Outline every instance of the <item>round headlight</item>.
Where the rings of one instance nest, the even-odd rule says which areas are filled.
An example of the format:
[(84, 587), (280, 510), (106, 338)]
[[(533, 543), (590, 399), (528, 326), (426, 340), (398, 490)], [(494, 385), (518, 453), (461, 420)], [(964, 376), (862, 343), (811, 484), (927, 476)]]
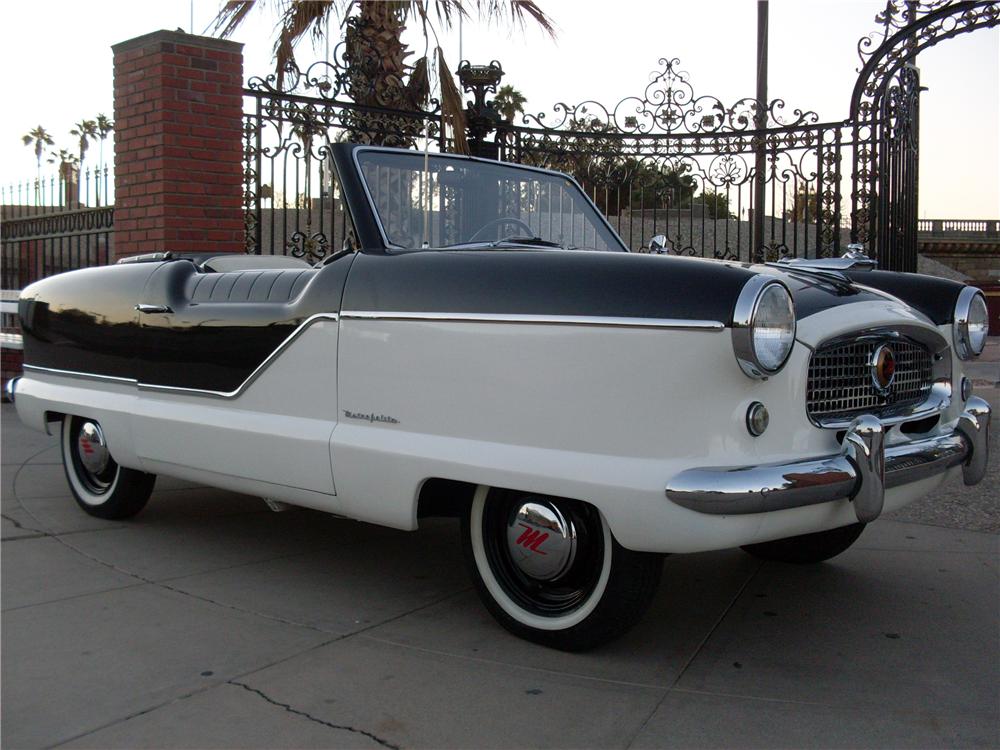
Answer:
[(765, 378), (778, 372), (786, 362), (793, 346), (796, 329), (796, 321), (791, 295), (783, 283), (771, 276), (759, 275), (747, 282), (740, 294), (734, 312), (732, 333), (734, 350), (739, 365), (748, 376), (755, 378)]
[(988, 312), (984, 296), (980, 290), (974, 287), (966, 286), (960, 294), (957, 301), (953, 319), (953, 336), (956, 353), (963, 360), (981, 354), (985, 346), (989, 328)]

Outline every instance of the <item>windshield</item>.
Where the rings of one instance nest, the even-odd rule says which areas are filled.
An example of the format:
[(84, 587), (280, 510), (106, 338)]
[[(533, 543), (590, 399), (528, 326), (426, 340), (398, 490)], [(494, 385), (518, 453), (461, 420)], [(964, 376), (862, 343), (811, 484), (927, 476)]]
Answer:
[(423, 153), (362, 150), (356, 153), (361, 175), (388, 243), (396, 248), (499, 247), (520, 244), (543, 247), (623, 252), (623, 246), (573, 181), (561, 175), (496, 163), (431, 154), (426, 157)]

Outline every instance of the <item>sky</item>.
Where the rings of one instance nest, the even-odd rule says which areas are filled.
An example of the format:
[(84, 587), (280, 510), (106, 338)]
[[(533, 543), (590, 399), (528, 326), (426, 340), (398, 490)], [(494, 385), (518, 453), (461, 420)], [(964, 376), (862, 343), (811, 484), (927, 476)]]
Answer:
[[(679, 58), (698, 95), (714, 95), (727, 104), (755, 93), (755, 0), (705, 0), (695, 3), (672, 0), (537, 0), (558, 26), (555, 41), (530, 27), (523, 32), (472, 21), (462, 24), (462, 55), (476, 64), (499, 59), (507, 73), (504, 79), (528, 97), (527, 112), (550, 111), (553, 103), (595, 100), (610, 103), (643, 91), (660, 58)], [(51, 0), (43, 5), (8, 2), (0, 11), (0, 53), (8, 93), (0, 126), (0, 185), (34, 177), (35, 155), (19, 139), (39, 123), (56, 136), (57, 146), (75, 150), (75, 139), (68, 133), (73, 123), (101, 112), (113, 117), (111, 45), (162, 28), (205, 33), (221, 4), (215, 0)], [(947, 40), (919, 56), (922, 81), (919, 207), (920, 218), (1000, 218), (1000, 29), (989, 29)], [(875, 29), (874, 16), (885, 6), (884, 0), (770, 0), (769, 98), (782, 97), (789, 107), (817, 111), (822, 122), (846, 119), (858, 64), (857, 39)], [(257, 13), (233, 38), (245, 44), (244, 76), (273, 72), (271, 53), (275, 18), (267, 10)], [(459, 60), (459, 32), (441, 30), (440, 40), (453, 69)], [(325, 53), (304, 42), (296, 52), (301, 63), (317, 59)], [(407, 39), (416, 53), (423, 53), (423, 37), (414, 31)]]

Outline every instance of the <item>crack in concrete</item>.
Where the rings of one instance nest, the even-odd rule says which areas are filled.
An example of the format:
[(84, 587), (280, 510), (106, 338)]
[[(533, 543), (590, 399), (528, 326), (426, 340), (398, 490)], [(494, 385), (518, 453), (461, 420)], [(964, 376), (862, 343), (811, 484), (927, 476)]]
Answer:
[[(0, 517), (14, 525), (18, 529), (34, 532), (40, 535), (49, 535), (48, 533), (40, 529), (25, 526), (20, 522), (6, 514), (0, 512)], [(15, 498), (18, 499), (15, 494)]]
[(660, 699), (645, 718), (638, 728), (632, 735), (626, 745), (627, 749), (631, 749), (643, 731), (670, 694), (676, 690), (679, 683), (694, 661), (700, 654), (748, 587), (764, 566), (765, 562), (759, 561), (757, 566), (738, 589), (726, 607), (686, 661), (670, 685), (666, 689)]
[[(334, 640), (364, 632), (383, 623), (373, 623), (356, 631), (344, 634), (321, 627), (281, 617), (223, 602), (170, 585), (162, 580), (158, 581), (104, 560), (77, 547), (62, 538), (66, 534), (55, 534), (39, 532), (50, 537), (68, 549), (95, 563), (146, 584), (184, 596), (226, 609), (323, 634), (337, 636)], [(21, 509), (39, 524), (41, 520), (28, 508), (24, 505), (15, 488), (14, 497)], [(428, 606), (432, 606), (460, 592), (455, 592), (411, 610), (415, 612)], [(304, 552), (293, 553), (287, 557), (311, 553), (314, 549)], [(20, 467), (14, 478), (15, 487), (19, 472), (31, 459)], [(185, 575), (174, 577), (166, 580), (179, 580), (190, 576)], [(258, 560), (243, 564), (251, 564), (268, 561)], [(398, 615), (405, 616), (409, 612)], [(391, 622), (395, 617), (385, 622)]]
[(269, 696), (262, 691), (245, 683), (234, 680), (226, 680), (227, 684), (240, 687), (247, 691), (257, 695), (267, 702), (288, 712), (332, 729), (346, 731), (364, 736), (384, 747), (394, 750), (401, 750), (400, 746), (392, 743), (366, 730), (346, 725), (336, 724), (317, 717), (274, 699)]
[(21, 540), (27, 540), (43, 538), (50, 536), (48, 533), (35, 533), (26, 535), (4, 537), (0, 538), (0, 542), (9, 543)]
[[(39, 537), (44, 536), (50, 537), (69, 549), (88, 560), (149, 585), (173, 592), (177, 594), (206, 602), (210, 604), (235, 611), (297, 627), (301, 627), (328, 635), (334, 634), (328, 630), (289, 620), (217, 601), (207, 597), (201, 596), (122, 568), (115, 564), (101, 559), (69, 543), (59, 534), (54, 534), (35, 529), (28, 529), (39, 533)], [(19, 468), (14, 477), (13, 484), (13, 490), (14, 498), (22, 510), (40, 524), (40, 519), (28, 508), (24, 504), (16, 489), (17, 479), (21, 472), (31, 461), (33, 457), (26, 460)], [(13, 519), (8, 519), (17, 524)]]
[(337, 633), (320, 627), (257, 611), (215, 600), (209, 597), (190, 592), (164, 582), (155, 580), (135, 572), (124, 569), (113, 563), (108, 562), (88, 553), (55, 535), (53, 538), (83, 557), (95, 563), (137, 580), (142, 583), (186, 597), (205, 602), (212, 605), (249, 615), (258, 617), (291, 626), (310, 630), (327, 635), (337, 635)]
[[(0, 517), (12, 523), (17, 529), (32, 532), (31, 534), (16, 536), (3, 537), (0, 541), (7, 542), (13, 542), (25, 540), (44, 538), (52, 538), (57, 540), (62, 536), (89, 533), (95, 533), (122, 528), (118, 526), (106, 528), (82, 529), (77, 529), (61, 532), (53, 532), (42, 529), (27, 526), (6, 514), (0, 513)], [(37, 520), (36, 516), (22, 506), (22, 510)]]
[(470, 586), (380, 622), (373, 623), (357, 631), (336, 636), (281, 657), (263, 665), (252, 668), (224, 681), (217, 682), (136, 712), (121, 719), (117, 719), (61, 741), (52, 747), (60, 746), (87, 736), (174, 703), (182, 701), (226, 683), (238, 684), (235, 677), (246, 678), (281, 664), (287, 663), (305, 654), (315, 652), (332, 644), (349, 639), (383, 625), (444, 602), (452, 598), (471, 590)]

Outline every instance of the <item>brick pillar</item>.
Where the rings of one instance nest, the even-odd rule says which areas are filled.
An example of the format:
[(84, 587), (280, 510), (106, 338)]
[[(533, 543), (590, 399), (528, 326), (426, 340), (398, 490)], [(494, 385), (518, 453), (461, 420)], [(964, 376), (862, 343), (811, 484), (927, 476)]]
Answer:
[(117, 257), (152, 252), (239, 252), (245, 249), (242, 203), (242, 44), (172, 31), (158, 31), (114, 45), (115, 181), (114, 251)]

